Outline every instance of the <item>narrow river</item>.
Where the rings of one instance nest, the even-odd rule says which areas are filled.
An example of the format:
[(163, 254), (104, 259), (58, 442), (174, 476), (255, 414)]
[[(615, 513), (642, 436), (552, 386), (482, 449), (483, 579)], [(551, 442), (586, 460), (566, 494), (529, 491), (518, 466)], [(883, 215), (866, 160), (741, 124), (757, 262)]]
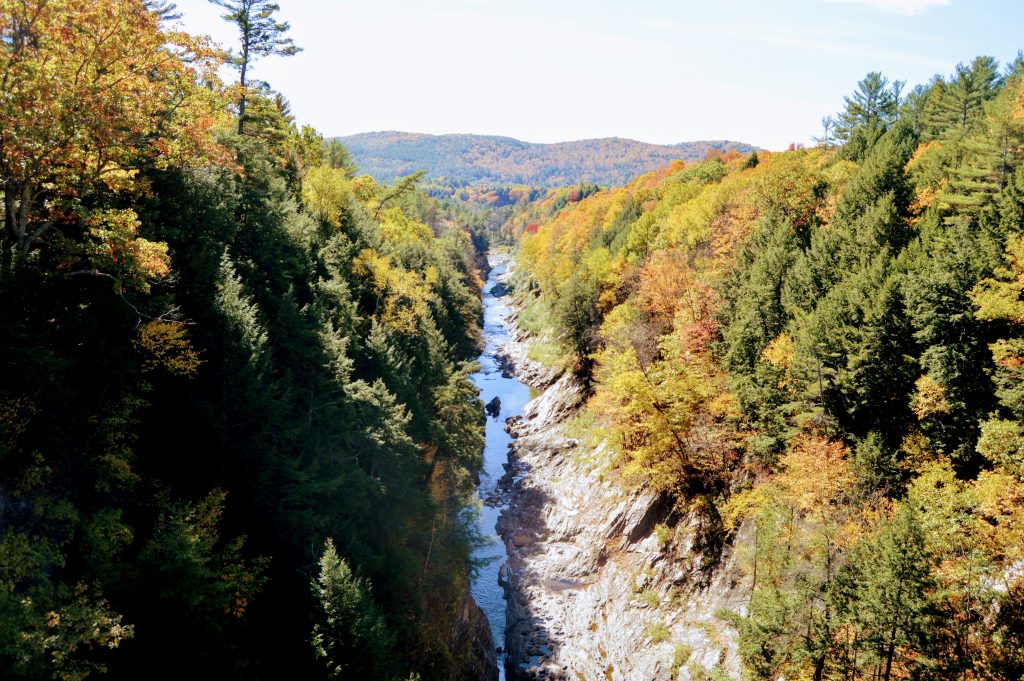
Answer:
[[(506, 606), (502, 587), (498, 583), (498, 572), (506, 557), (505, 545), (494, 529), (504, 503), (497, 489), (498, 482), (505, 472), (503, 465), (508, 462), (508, 449), (512, 439), (504, 429), (506, 418), (520, 414), (531, 397), (529, 388), (514, 378), (504, 377), (495, 353), (510, 339), (506, 318), (511, 312), (507, 298), (502, 295), (500, 279), (512, 261), (505, 254), (493, 254), (488, 257), (492, 269), (485, 285), (483, 295), (485, 348), (479, 359), (481, 370), (473, 376), (474, 383), (480, 390), (480, 396), (486, 405), (497, 397), (500, 401), (500, 414), (487, 416), (483, 464), (478, 491), (484, 505), (479, 520), (481, 534), (490, 541), (475, 552), (474, 558), (484, 563), (471, 587), (473, 596), (488, 618), (496, 646), (504, 647), (505, 616)], [(505, 679), (504, 661), (505, 656), (503, 652), (498, 658), (499, 678)]]

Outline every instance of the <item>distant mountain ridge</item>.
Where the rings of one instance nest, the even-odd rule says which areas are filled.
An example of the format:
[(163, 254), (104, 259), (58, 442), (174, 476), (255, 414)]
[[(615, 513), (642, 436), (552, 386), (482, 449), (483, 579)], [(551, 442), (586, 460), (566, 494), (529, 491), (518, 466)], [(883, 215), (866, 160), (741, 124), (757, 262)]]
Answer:
[(436, 135), (393, 131), (379, 131), (336, 138), (347, 146), (362, 171), (385, 183), (424, 168), (429, 177), (482, 185), (503, 185), (564, 186), (584, 182), (607, 186), (624, 184), (637, 176), (663, 166), (674, 160), (692, 161), (702, 159), (713, 149), (724, 152), (730, 149), (746, 154), (757, 149), (754, 145), (726, 140), (684, 142), (672, 145), (659, 145), (615, 137), (546, 144), (531, 143), (507, 137), (467, 134)]

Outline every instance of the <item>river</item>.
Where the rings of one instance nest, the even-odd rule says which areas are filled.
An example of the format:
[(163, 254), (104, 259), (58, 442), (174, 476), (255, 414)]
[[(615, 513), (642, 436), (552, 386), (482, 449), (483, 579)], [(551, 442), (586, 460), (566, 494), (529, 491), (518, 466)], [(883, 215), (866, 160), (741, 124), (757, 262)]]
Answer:
[[(512, 260), (505, 254), (490, 254), (489, 259), (492, 268), (483, 291), (485, 349), (479, 359), (481, 370), (471, 378), (480, 391), (480, 398), (487, 404), (496, 397), (501, 401), (500, 415), (487, 417), (485, 448), (478, 492), (484, 503), (479, 519), (481, 535), (489, 541), (474, 553), (474, 558), (483, 564), (471, 586), (473, 596), (488, 618), (495, 644), (505, 650), (506, 604), (503, 590), (498, 581), (498, 572), (507, 555), (504, 544), (496, 532), (495, 525), (505, 503), (498, 492), (497, 484), (505, 472), (503, 465), (508, 462), (508, 450), (513, 438), (504, 429), (506, 419), (522, 413), (531, 396), (530, 388), (514, 378), (504, 377), (495, 353), (510, 339), (506, 318), (512, 312), (506, 297), (493, 293)], [(504, 652), (498, 656), (499, 678), (505, 679)]]

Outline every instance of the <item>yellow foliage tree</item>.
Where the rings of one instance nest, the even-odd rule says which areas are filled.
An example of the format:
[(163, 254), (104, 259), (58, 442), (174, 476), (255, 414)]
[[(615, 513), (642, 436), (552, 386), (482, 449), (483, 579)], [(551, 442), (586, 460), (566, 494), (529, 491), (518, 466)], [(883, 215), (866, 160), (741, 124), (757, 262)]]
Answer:
[(420, 322), (429, 316), (428, 303), (433, 294), (429, 285), (420, 274), (402, 269), (394, 264), (389, 258), (369, 249), (364, 249), (353, 262), (353, 270), (358, 276), (370, 276), (373, 290), (380, 302), (377, 314), (380, 321), (398, 333), (412, 335), (419, 331)]
[(996, 277), (982, 280), (969, 294), (978, 309), (977, 315), (980, 319), (991, 320), (1006, 320), (1016, 325), (1024, 324), (1024, 301), (1021, 296), (1024, 291), (1024, 235), (1014, 234), (1007, 239), (1006, 253), (1007, 267), (997, 270)]
[(212, 141), (211, 130), (227, 121), (215, 72), (222, 55), (205, 42), (182, 33), (165, 30), (158, 17), (142, 0), (107, 0), (85, 4), (76, 0), (0, 0), (0, 183), (4, 196), (4, 246), (24, 255), (55, 226), (82, 211), (83, 193), (100, 186), (117, 191), (141, 189), (136, 176), (139, 168), (195, 166), (227, 159), (227, 152)]
[(152, 320), (142, 325), (139, 330), (139, 337), (135, 344), (148, 355), (144, 365), (149, 371), (160, 366), (172, 374), (187, 377), (195, 376), (203, 361), (187, 338), (185, 324), (161, 320)]
[(650, 361), (640, 356), (633, 346), (607, 348), (598, 353), (597, 390), (590, 404), (620, 458), (620, 468), (625, 478), (659, 492), (667, 492), (681, 499), (691, 498), (695, 493), (711, 490), (720, 482), (719, 477), (736, 458), (738, 449), (735, 431), (735, 406), (724, 385), (724, 378), (707, 356), (685, 354), (679, 334), (671, 334), (660, 341), (660, 358)]
[(303, 204), (312, 215), (335, 227), (340, 226), (342, 213), (346, 210), (349, 201), (353, 193), (351, 184), (347, 178), (344, 170), (324, 165), (309, 170), (303, 178), (302, 193)]

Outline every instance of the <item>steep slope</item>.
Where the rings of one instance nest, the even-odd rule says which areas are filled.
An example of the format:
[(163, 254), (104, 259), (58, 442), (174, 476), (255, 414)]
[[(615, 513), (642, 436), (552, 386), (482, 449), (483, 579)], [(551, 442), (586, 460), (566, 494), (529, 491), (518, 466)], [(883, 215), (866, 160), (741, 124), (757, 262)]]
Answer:
[[(512, 508), (505, 527), (512, 555), (506, 574), (512, 602), (510, 651), (528, 677), (697, 678), (743, 675), (750, 678), (1022, 678), (1024, 527), (1024, 388), (1021, 290), (1024, 284), (1023, 64), (999, 85), (975, 93), (986, 102), (959, 119), (941, 117), (962, 99), (937, 79), (925, 103), (925, 129), (892, 107), (881, 125), (852, 105), (841, 116), (853, 126), (845, 145), (676, 164), (620, 188), (598, 191), (538, 221), (521, 226), (513, 295), (520, 305), (519, 326), (532, 335), (525, 357), (572, 373), (586, 389), (585, 404), (564, 378), (524, 413), (510, 473)], [(995, 66), (983, 57), (950, 78), (986, 83)], [(861, 93), (886, 87), (876, 73), (858, 86)]]
[(547, 186), (564, 186), (582, 182), (606, 185), (621, 185), (639, 175), (665, 165), (674, 160), (700, 160), (713, 150), (724, 152), (732, 148), (746, 154), (756, 148), (748, 144), (724, 140), (685, 142), (673, 145), (658, 145), (620, 138), (606, 138), (547, 144), (536, 144), (505, 137), (461, 134), (437, 135), (386, 131), (365, 133), (338, 138), (349, 149), (361, 170), (382, 182), (426, 168), (429, 177), (463, 180), (469, 183), (505, 185), (520, 184)]
[(515, 338), (502, 349), (502, 359), (521, 379), (545, 391), (527, 406), (524, 417), (510, 419), (508, 430), (516, 437), (505, 482), (510, 504), (498, 523), (510, 557), (500, 573), (507, 593), (507, 662), (510, 679), (648, 679), (701, 678), (712, 668), (735, 678), (740, 670), (735, 631), (718, 614), (723, 611), (744, 612), (751, 585), (729, 551), (710, 572), (700, 549), (695, 546), (700, 524), (696, 515), (675, 518), (669, 498), (620, 485), (593, 464), (602, 459), (601, 444), (596, 452), (567, 433), (567, 424), (583, 408), (584, 392), (571, 374), (561, 375), (528, 359), (529, 336), (518, 329)]
[[(7, 681), (66, 678), (397, 679), (480, 681), (495, 675), (496, 663), (488, 622), (469, 592), (468, 559), (476, 537), (460, 520), (474, 502), (464, 481), (479, 467), (484, 415), (470, 379), (479, 333), (479, 233), (424, 194), (394, 192), (330, 164), (319, 133), (291, 122), (281, 96), (263, 87), (248, 93), (244, 132), (226, 92), (210, 77), (217, 64), (205, 41), (163, 25), (171, 3), (113, 0), (104, 3), (44, 2), (4, 3), (0, 15), (0, 68), (6, 81), (0, 103), (0, 187), (5, 223), (0, 235), (0, 603), (0, 677)], [(262, 4), (261, 21), (273, 22), (274, 5)], [(234, 20), (258, 10), (246, 2)]]

